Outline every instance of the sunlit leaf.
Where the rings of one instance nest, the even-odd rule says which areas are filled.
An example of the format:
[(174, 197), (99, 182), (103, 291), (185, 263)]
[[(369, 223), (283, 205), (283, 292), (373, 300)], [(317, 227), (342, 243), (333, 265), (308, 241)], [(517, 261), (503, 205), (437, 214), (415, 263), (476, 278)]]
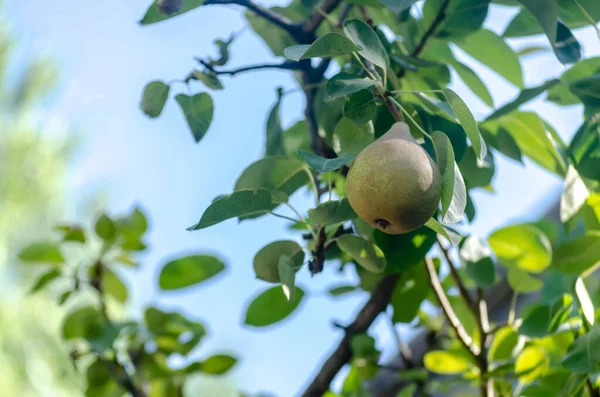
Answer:
[(487, 149), (484, 141), (481, 135), (476, 121), (472, 114), (464, 102), (455, 92), (448, 88), (444, 88), (444, 93), (448, 100), (448, 101), (465, 132), (469, 138), (474, 149), (479, 159), (482, 160), (486, 157)]
[(359, 51), (361, 49), (345, 36), (339, 33), (330, 32), (325, 34), (317, 39), (315, 42), (309, 45), (299, 45), (288, 47), (284, 50), (284, 55), (288, 58), (295, 61), (300, 61), (301, 59), (334, 57), (340, 55)]
[(279, 322), (287, 317), (299, 306), (303, 299), (304, 293), (301, 288), (296, 287), (296, 296), (294, 301), (288, 302), (280, 286), (275, 286), (264, 291), (254, 298), (247, 308), (244, 322), (248, 325), (256, 327), (264, 327)]
[(166, 263), (162, 268), (159, 277), (159, 285), (162, 290), (174, 290), (196, 285), (217, 275), (225, 269), (225, 264), (219, 259), (213, 256), (205, 255), (191, 255), (172, 260)]
[(386, 50), (374, 30), (366, 23), (359, 19), (352, 19), (350, 20), (346, 20), (343, 25), (343, 30), (345, 34), (356, 46), (361, 48), (359, 54), (369, 61), (383, 69), (386, 72), (389, 67), (389, 61)]
[(254, 270), (257, 278), (272, 283), (281, 283), (278, 265), (281, 257), (284, 256), (291, 258), (295, 268), (298, 269), (302, 266), (305, 255), (302, 247), (295, 242), (290, 240), (283, 240), (270, 243), (261, 249), (255, 256), (253, 262)]
[(24, 262), (37, 262), (53, 264), (62, 264), (65, 260), (58, 245), (50, 242), (41, 242), (39, 243), (35, 243), (28, 246), (21, 250), (19, 254), (19, 259)]
[(547, 238), (537, 229), (529, 225), (515, 225), (502, 228), (495, 231), (489, 236), (488, 241), (492, 249), (500, 262), (508, 266), (514, 266), (528, 272), (535, 273), (539, 273), (545, 270), (550, 264), (552, 258), (551, 245)]
[(424, 364), (427, 369), (435, 373), (446, 375), (450, 375), (461, 374), (470, 368), (473, 364), (467, 359), (461, 355), (448, 351), (434, 350), (426, 353), (424, 357)]
[(371, 272), (378, 273), (382, 272), (385, 268), (386, 264), (386, 260), (383, 252), (378, 246), (366, 240), (361, 237), (349, 234), (345, 234), (337, 238), (337, 244), (341, 249), (347, 253), (360, 265)]
[(578, 275), (587, 274), (595, 269), (600, 263), (600, 232), (596, 231), (590, 231), (585, 234), (564, 242), (553, 252), (552, 264), (553, 268), (567, 274), (574, 274)]

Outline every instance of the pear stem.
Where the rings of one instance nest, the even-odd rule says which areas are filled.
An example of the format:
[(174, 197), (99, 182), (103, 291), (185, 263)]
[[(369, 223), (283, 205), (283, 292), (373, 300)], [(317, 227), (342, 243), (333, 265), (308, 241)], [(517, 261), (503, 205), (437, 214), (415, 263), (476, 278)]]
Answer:
[(418, 124), (410, 114), (395, 98), (391, 97), (392, 102), (397, 106), (398, 106), (408, 119), (410, 119), (420, 132), (424, 134), (428, 139), (432, 141), (432, 137)]

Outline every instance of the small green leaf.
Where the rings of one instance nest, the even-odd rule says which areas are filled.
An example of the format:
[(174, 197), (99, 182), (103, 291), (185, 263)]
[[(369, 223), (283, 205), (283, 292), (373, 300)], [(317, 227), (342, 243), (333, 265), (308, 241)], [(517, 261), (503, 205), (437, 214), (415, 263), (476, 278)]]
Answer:
[(192, 321), (185, 316), (175, 312), (165, 312), (153, 307), (148, 307), (144, 313), (144, 320), (151, 335), (153, 336), (158, 350), (167, 354), (178, 353), (182, 355), (186, 355), (195, 348), (206, 334), (205, 326), (198, 322)]
[(600, 232), (596, 231), (590, 231), (585, 234), (564, 242), (554, 251), (552, 263), (553, 268), (567, 274), (584, 275), (591, 273), (600, 263)]
[(296, 270), (303, 265), (305, 254), (300, 245), (293, 241), (289, 240), (283, 240), (270, 243), (261, 249), (255, 256), (253, 260), (253, 266), (257, 278), (272, 283), (278, 283), (282, 282), (279, 272), (279, 262), (281, 257), (284, 256), (291, 258)]
[(473, 279), (478, 286), (482, 288), (490, 288), (495, 282), (495, 269), (494, 264), (490, 257), (491, 252), (487, 246), (475, 236), (469, 236), (464, 242), (460, 249), (460, 257), (464, 264), (468, 276)]
[(452, 122), (457, 122), (457, 118), (455, 114), (453, 109), (446, 103), (435, 97), (427, 95), (423, 93), (417, 92), (419, 93), (413, 93), (421, 102), (427, 110), (433, 114), (439, 115)]
[(128, 291), (126, 286), (123, 282), (113, 271), (108, 268), (104, 268), (102, 280), (103, 284), (104, 290), (108, 295), (110, 295), (118, 301), (122, 303), (126, 302), (128, 295)]
[(337, 238), (337, 243), (340, 248), (351, 256), (359, 265), (368, 270), (375, 273), (380, 273), (385, 269), (386, 261), (384, 254), (378, 246), (366, 240), (361, 237), (349, 234), (345, 234)]
[(585, 203), (590, 193), (584, 182), (579, 175), (579, 174), (573, 165), (569, 164), (565, 181), (564, 189), (561, 196), (560, 205), (560, 219), (563, 224), (575, 217)]
[(29, 293), (32, 294), (37, 292), (41, 290), (50, 283), (54, 280), (58, 279), (62, 276), (62, 272), (55, 268), (47, 271), (42, 274), (37, 280), (31, 289)]
[(162, 267), (159, 278), (159, 285), (162, 290), (174, 290), (184, 288), (198, 284), (215, 276), (225, 269), (225, 264), (219, 259), (213, 256), (205, 255), (191, 255), (169, 261)]
[(210, 71), (203, 72), (195, 70), (192, 74), (195, 79), (203, 83), (207, 88), (215, 90), (221, 90), (224, 88), (219, 78), (214, 72)]
[(374, 119), (378, 110), (378, 106), (376, 102), (376, 98), (372, 90), (368, 89), (364, 89), (349, 96), (343, 107), (343, 116), (358, 124), (365, 124)]
[(82, 227), (78, 225), (62, 225), (55, 228), (63, 233), (63, 242), (70, 242), (85, 243), (86, 241), (85, 233)]
[(600, 357), (600, 349), (596, 348), (600, 345), (600, 326), (596, 325), (586, 334), (577, 338), (569, 348), (569, 350), (562, 363), (565, 368), (575, 373), (591, 373), (595, 372), (599, 369)]
[(182, 110), (196, 143), (200, 141), (208, 130), (212, 121), (214, 109), (213, 101), (211, 97), (208, 93), (199, 93), (193, 96), (189, 96), (185, 94), (178, 94), (175, 98)]
[(91, 306), (86, 306), (69, 313), (66, 317), (63, 323), (62, 331), (63, 339), (68, 340), (78, 338), (94, 339), (102, 334), (103, 322), (100, 312), (95, 308)]
[(433, 230), (437, 233), (443, 236), (454, 246), (458, 244), (461, 239), (461, 235), (456, 231), (450, 228), (439, 223), (436, 219), (432, 217), (423, 225)]
[(587, 122), (582, 125), (573, 138), (567, 151), (569, 157), (574, 164), (576, 169), (582, 177), (597, 181), (600, 181), (600, 175), (597, 170), (600, 169), (600, 135), (598, 132), (599, 125), (597, 123)]
[(317, 155), (311, 152), (299, 149), (297, 152), (300, 157), (312, 168), (316, 170), (320, 173), (324, 173), (336, 170), (340, 168), (345, 165), (349, 165), (355, 157), (354, 155), (348, 155), (335, 158), (331, 159), (324, 158)]
[(334, 297), (336, 297), (350, 293), (360, 290), (357, 286), (348, 285), (345, 285), (341, 286), (333, 287), (327, 290), (328, 294)]
[(24, 248), (19, 254), (19, 259), (24, 262), (40, 262), (52, 264), (61, 264), (65, 261), (58, 245), (53, 243), (45, 242), (41, 242), (39, 243), (35, 243)]
[(491, 185), (492, 180), (495, 174), (495, 167), (494, 158), (491, 151), (488, 152), (484, 161), (480, 161), (471, 147), (468, 147), (458, 166), (465, 181), (466, 186), (468, 190), (473, 189), (478, 187), (488, 189)]
[(369, 123), (361, 125), (355, 123), (344, 117), (335, 126), (333, 138), (333, 148), (338, 156), (346, 156), (350, 155), (355, 156), (373, 141), (374, 137), (373, 124)]
[(289, 47), (284, 50), (284, 56), (297, 62), (302, 59), (317, 58), (327, 58), (349, 53), (356, 52), (360, 50), (350, 39), (339, 33), (330, 32), (323, 35), (310, 45), (298, 45)]
[(373, 233), (373, 237), (377, 245), (384, 252), (387, 262), (386, 273), (394, 273), (403, 272), (413, 266), (420, 265), (424, 258), (436, 241), (436, 233), (432, 230), (426, 227), (422, 227), (414, 231), (400, 235), (390, 235), (376, 229)]
[(547, 369), (550, 363), (545, 350), (539, 346), (527, 346), (519, 355), (515, 363), (515, 373), (524, 375), (519, 376), (519, 380), (523, 382), (530, 382), (541, 376)]
[(428, 285), (428, 276), (424, 266), (414, 266), (402, 273), (397, 282), (390, 302), (393, 310), (392, 322), (397, 323), (410, 323), (418, 313), (422, 303), (430, 292)]
[(199, 371), (207, 374), (216, 375), (220, 375), (225, 373), (229, 371), (238, 361), (235, 357), (228, 355), (222, 354), (218, 354), (210, 357), (200, 363), (199, 364)]
[(327, 81), (325, 88), (325, 91), (328, 96), (335, 99), (349, 95), (373, 86), (377, 84), (378, 81), (358, 76), (345, 72), (340, 72)]
[(474, 94), (478, 96), (486, 105), (492, 108), (494, 107), (493, 99), (486, 85), (474, 71), (470, 68), (464, 64), (457, 61), (452, 63), (452, 66), (458, 75)]
[(507, 280), (514, 292), (519, 293), (530, 293), (538, 291), (542, 288), (544, 284), (543, 281), (532, 276), (528, 273), (520, 269), (516, 268), (511, 268), (508, 272)]
[(432, 135), (434, 148), (436, 155), (436, 160), (442, 176), (442, 191), (441, 195), (442, 209), (441, 213), (443, 218), (443, 223), (458, 223), (461, 219), (464, 213), (466, 206), (466, 188), (462, 176), (454, 159), (454, 152), (449, 138), (443, 133), (435, 130)]
[(206, 209), (198, 223), (188, 228), (189, 231), (203, 229), (235, 217), (252, 216), (261, 215), (269, 212), (273, 207), (273, 202), (271, 192), (266, 189), (259, 189), (257, 190), (239, 190), (220, 198), (215, 201)]
[(493, 113), (488, 116), (486, 120), (491, 120), (502, 116), (510, 113), (515, 110), (517, 110), (521, 105), (530, 101), (537, 97), (544, 92), (561, 82), (557, 79), (553, 79), (549, 80), (538, 86), (525, 89), (521, 91), (517, 97), (512, 101), (495, 110)]
[(278, 266), (278, 272), (284, 294), (290, 302), (294, 300), (295, 290), (295, 276), (297, 269), (295, 264), (292, 258), (286, 255), (282, 255), (279, 259)]
[(509, 360), (512, 356), (513, 352), (519, 341), (519, 333), (510, 326), (505, 326), (495, 331), (493, 341), (488, 351), (489, 359), (493, 361), (500, 361)]
[(155, 81), (148, 83), (144, 89), (141, 102), (141, 108), (146, 115), (152, 118), (158, 117), (161, 113), (168, 98), (170, 86), (161, 81)]
[(344, 222), (350, 220), (355, 219), (357, 215), (350, 205), (349, 201), (345, 198), (338, 201), (328, 201), (320, 204), (316, 208), (308, 210), (309, 217), (320, 224), (322, 226)]
[(275, 104), (269, 114), (266, 125), (266, 146), (265, 155), (267, 156), (284, 155), (283, 131), (280, 118), (280, 107), (282, 96), (280, 88), (278, 91), (278, 98)]
[(138, 207), (134, 207), (130, 214), (115, 220), (116, 227), (120, 233), (126, 235), (131, 238), (139, 238), (147, 231), (148, 227), (148, 222), (146, 217), (142, 210)]
[(209, 62), (211, 66), (224, 66), (229, 60), (230, 55), (229, 52), (229, 47), (232, 43), (236, 37), (233, 33), (227, 40), (217, 39), (212, 42), (218, 47), (220, 56), (218, 59), (214, 59), (210, 58)]
[(535, 273), (539, 273), (545, 270), (550, 264), (552, 258), (551, 245), (546, 236), (541, 233), (537, 228), (529, 225), (514, 225), (499, 229), (492, 233), (488, 239), (489, 244), (500, 262), (508, 266), (514, 266), (528, 272)]
[(578, 277), (575, 283), (574, 287), (574, 291), (580, 307), (582, 311), (583, 315), (589, 326), (594, 326), (595, 322), (595, 309), (589, 293), (587, 288), (582, 278)]
[(95, 226), (95, 231), (97, 235), (105, 241), (114, 239), (116, 234), (116, 227), (112, 219), (107, 216), (108, 215), (103, 214), (97, 219)]
[(177, 12), (173, 13), (170, 15), (163, 14), (159, 9), (158, 4), (160, 0), (155, 0), (153, 4), (149, 7), (146, 13), (142, 19), (139, 23), (142, 25), (147, 25), (163, 21), (164, 20), (172, 18), (189, 11), (200, 6), (204, 4), (204, 0), (184, 0), (181, 9)]
[(426, 353), (424, 357), (424, 364), (426, 368), (432, 372), (445, 375), (453, 375), (460, 374), (467, 371), (472, 365), (472, 363), (461, 355), (448, 351), (435, 350)]
[(446, 87), (443, 91), (449, 103), (465, 132), (469, 138), (474, 149), (479, 159), (482, 160), (486, 157), (487, 149), (484, 141), (481, 135), (476, 121), (472, 114), (464, 102), (455, 92)]
[(375, 31), (367, 24), (361, 20), (357, 19), (352, 19), (344, 21), (343, 30), (345, 34), (358, 47), (362, 49), (358, 53), (372, 63), (385, 71), (389, 68), (389, 60), (385, 49)]
[(287, 317), (299, 306), (303, 299), (304, 295), (304, 291), (300, 288), (296, 286), (296, 300), (288, 302), (282, 290), (279, 286), (275, 286), (264, 291), (254, 298), (246, 310), (244, 323), (251, 326), (258, 327), (268, 326), (283, 320)]

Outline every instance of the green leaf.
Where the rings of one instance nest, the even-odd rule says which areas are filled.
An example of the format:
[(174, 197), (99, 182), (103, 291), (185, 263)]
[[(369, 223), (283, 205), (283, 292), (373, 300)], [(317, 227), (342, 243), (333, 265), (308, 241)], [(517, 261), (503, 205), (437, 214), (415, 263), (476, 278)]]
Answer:
[(516, 374), (524, 374), (518, 377), (521, 382), (530, 382), (540, 377), (547, 369), (550, 363), (545, 350), (539, 346), (528, 346), (520, 353), (515, 362), (515, 370)]
[(212, 42), (218, 47), (220, 58), (216, 59), (209, 58), (209, 62), (211, 66), (224, 66), (229, 60), (230, 55), (229, 52), (229, 45), (231, 45), (235, 38), (235, 34), (232, 34), (227, 40), (217, 39)]
[(307, 151), (311, 150), (310, 146), (310, 138), (308, 131), (306, 120), (300, 120), (284, 131), (283, 136), (285, 154), (289, 156), (295, 156), (300, 149)]
[(278, 266), (278, 274), (282, 285), (282, 289), (286, 297), (290, 302), (294, 300), (295, 290), (295, 276), (297, 269), (293, 259), (286, 255), (281, 255), (279, 259)]
[[(297, 43), (288, 32), (273, 24), (261, 16), (249, 10), (247, 10), (244, 14), (252, 30), (262, 38), (265, 43), (271, 50), (274, 56), (284, 56), (284, 50), (288, 47), (292, 46)], [(272, 7), (267, 10), (279, 13), (289, 18), (296, 17), (296, 13), (289, 7)]]
[(379, 2), (387, 8), (391, 10), (395, 14), (399, 14), (404, 11), (410, 8), (410, 7), (419, 0), (379, 0)]
[(574, 289), (575, 295), (578, 301), (578, 303), (582, 311), (583, 315), (589, 326), (594, 326), (595, 322), (595, 308), (587, 288), (582, 278), (578, 277), (575, 282)]
[(494, 264), (490, 257), (491, 252), (487, 246), (475, 236), (469, 236), (464, 242), (460, 249), (460, 257), (465, 266), (466, 272), (469, 277), (473, 279), (478, 286), (482, 288), (490, 288), (495, 282), (495, 269)]
[(170, 15), (166, 15), (161, 12), (158, 7), (159, 0), (155, 0), (153, 4), (149, 7), (146, 13), (142, 19), (139, 23), (142, 25), (147, 25), (163, 21), (164, 20), (172, 18), (189, 11), (200, 6), (204, 4), (204, 0), (184, 0), (181, 9), (177, 12), (173, 13)]
[[(449, 2), (440, 30), (436, 31), (436, 36), (446, 38), (453, 38), (466, 36), (481, 29), (483, 23), (487, 15), (489, 6), (490, 0), (455, 0)], [(442, 6), (444, 0), (429, 0), (425, 2), (423, 9), (423, 22), (420, 23), (424, 26), (431, 26)]]
[(215, 90), (221, 90), (224, 88), (221, 82), (215, 72), (209, 71), (203, 72), (195, 70), (192, 74), (195, 79), (203, 83), (207, 88)]
[(280, 107), (282, 96), (282, 92), (280, 88), (278, 91), (278, 98), (275, 104), (269, 114), (266, 125), (266, 146), (265, 155), (268, 156), (284, 155), (283, 130), (281, 126), (280, 113)]
[(428, 276), (424, 266), (414, 266), (402, 273), (396, 284), (390, 303), (393, 310), (392, 322), (397, 323), (410, 323), (418, 313), (420, 306), (427, 296), (430, 290), (428, 286)]
[(432, 230), (426, 227), (422, 227), (414, 231), (400, 235), (390, 235), (375, 229), (373, 233), (373, 237), (378, 247), (384, 252), (387, 263), (386, 270), (386, 274), (404, 272), (409, 268), (416, 265), (421, 264), (424, 258), (436, 241), (436, 233)]
[(598, 91), (600, 88), (600, 73), (596, 73), (596, 74), (579, 79), (570, 83), (569, 88), (573, 94), (577, 96), (586, 107), (590, 107), (593, 109), (600, 107), (600, 94)]
[(309, 217), (323, 226), (344, 222), (350, 220), (355, 219), (357, 215), (346, 198), (344, 198), (338, 201), (328, 201), (320, 204), (316, 208), (308, 210)]
[(349, 165), (356, 156), (350, 155), (344, 156), (331, 159), (324, 158), (317, 155), (311, 152), (299, 149), (297, 153), (310, 167), (316, 170), (320, 173), (324, 173), (336, 170), (340, 168), (345, 165)]
[(432, 372), (444, 375), (454, 375), (463, 373), (472, 367), (472, 363), (467, 359), (461, 355), (450, 351), (434, 350), (426, 353), (424, 357), (424, 364), (427, 369)]
[(148, 307), (144, 313), (144, 319), (151, 336), (153, 336), (158, 350), (167, 354), (178, 353), (182, 355), (186, 355), (195, 348), (206, 334), (206, 330), (202, 324), (198, 322), (192, 321), (186, 317), (176, 312), (165, 312), (153, 307)]
[(344, 21), (343, 30), (345, 34), (357, 47), (362, 48), (359, 52), (360, 55), (375, 65), (380, 67), (385, 72), (389, 67), (389, 61), (386, 50), (375, 31), (367, 24), (361, 20), (357, 19), (352, 19)]
[(62, 334), (64, 339), (67, 340), (79, 338), (93, 339), (101, 335), (104, 322), (100, 313), (97, 309), (91, 306), (85, 306), (69, 313), (64, 320), (62, 328)]
[(439, 223), (436, 219), (432, 217), (423, 225), (433, 230), (437, 233), (443, 236), (454, 246), (458, 244), (461, 239), (461, 235), (456, 231), (450, 228)]
[(574, 136), (567, 151), (569, 158), (581, 176), (596, 181), (600, 181), (600, 176), (598, 172), (600, 168), (600, 124), (584, 123)]
[(454, 152), (449, 138), (443, 133), (438, 131), (433, 131), (432, 138), (436, 156), (436, 160), (442, 177), (442, 190), (441, 195), (442, 209), (441, 214), (445, 223), (458, 223), (461, 219), (466, 206), (466, 189), (462, 176), (459, 171), (454, 159)]
[(452, 67), (454, 68), (458, 75), (475, 95), (479, 97), (486, 105), (492, 108), (494, 107), (493, 99), (486, 85), (480, 78), (472, 69), (465, 65), (457, 61), (452, 63)]
[(337, 238), (336, 242), (340, 248), (351, 256), (354, 261), (364, 268), (375, 273), (380, 273), (386, 268), (386, 260), (383, 251), (376, 245), (358, 236), (349, 234), (345, 234)]
[(284, 51), (284, 56), (297, 62), (302, 59), (317, 58), (328, 58), (340, 55), (355, 52), (357, 52), (361, 49), (355, 45), (352, 41), (342, 34), (331, 32), (323, 35), (310, 45), (298, 45), (287, 47)]
[(376, 80), (365, 78), (345, 72), (340, 72), (327, 81), (325, 88), (325, 91), (328, 96), (335, 99), (349, 95), (378, 84)]
[(65, 260), (58, 245), (50, 242), (41, 242), (39, 243), (35, 243), (28, 246), (21, 250), (19, 254), (19, 259), (24, 262), (40, 262), (52, 264), (62, 264)]
[(308, 176), (304, 162), (296, 158), (281, 156), (271, 156), (257, 161), (249, 166), (236, 181), (235, 190), (240, 190), (249, 189), (253, 190), (258, 189), (267, 189), (272, 192), (281, 191), (290, 196), (298, 189), (308, 182)]
[(144, 89), (140, 106), (143, 112), (148, 116), (152, 118), (157, 118), (161, 113), (168, 98), (170, 86), (161, 81), (155, 81), (148, 83)]
[(469, 138), (474, 149), (479, 159), (483, 160), (488, 152), (484, 141), (480, 133), (475, 119), (465, 103), (455, 92), (446, 87), (443, 91), (448, 101), (465, 132)]
[(293, 302), (288, 302), (281, 288), (277, 286), (267, 289), (254, 298), (247, 308), (244, 322), (248, 325), (256, 327), (264, 327), (281, 321), (290, 315), (301, 303), (305, 292), (300, 288), (296, 286), (296, 298)]
[(228, 355), (223, 354), (219, 354), (210, 357), (200, 363), (199, 364), (199, 371), (206, 374), (216, 375), (220, 375), (225, 373), (229, 371), (238, 361), (235, 357)]
[(61, 277), (62, 273), (59, 269), (53, 268), (41, 274), (31, 289), (29, 293), (32, 294), (37, 292), (41, 290), (50, 283), (55, 280)]
[(410, 70), (418, 70), (418, 68), (423, 68), (439, 66), (440, 63), (432, 61), (401, 54), (396, 54), (391, 57), (396, 63), (405, 69)]
[(114, 239), (116, 234), (116, 227), (112, 219), (103, 213), (97, 220), (95, 224), (95, 231), (98, 236), (105, 241)]
[(213, 101), (211, 97), (208, 93), (199, 93), (193, 96), (189, 96), (185, 94), (178, 94), (175, 98), (182, 110), (196, 143), (200, 141), (208, 130), (212, 121), (214, 109)]
[(331, 296), (336, 297), (347, 294), (353, 292), (357, 291), (360, 289), (356, 286), (348, 285), (344, 285), (340, 286), (329, 288), (327, 292)]
[(488, 116), (486, 120), (491, 120), (502, 116), (510, 113), (515, 110), (517, 110), (521, 105), (530, 101), (537, 97), (544, 92), (555, 86), (557, 84), (561, 81), (557, 79), (549, 80), (538, 86), (525, 89), (520, 92), (517, 98), (494, 111), (493, 113)]
[(378, 106), (376, 102), (376, 99), (372, 91), (368, 89), (364, 89), (349, 96), (343, 107), (343, 116), (358, 124), (364, 124), (374, 119), (378, 110)]
[(63, 233), (63, 242), (70, 242), (85, 243), (86, 241), (85, 233), (82, 227), (78, 225), (62, 225), (54, 228), (62, 233)]
[(524, 271), (517, 268), (511, 268), (508, 272), (507, 280), (514, 292), (519, 293), (530, 293), (538, 291), (542, 288), (544, 284), (543, 281), (532, 276), (528, 273)]
[(519, 333), (510, 326), (504, 326), (496, 331), (494, 334), (494, 338), (488, 352), (489, 359), (492, 361), (502, 361), (511, 359), (513, 351), (514, 351), (519, 341)]
[(128, 291), (126, 286), (120, 278), (110, 269), (105, 267), (103, 270), (102, 279), (104, 290), (108, 295), (110, 295), (118, 301), (122, 303), (126, 302), (128, 295)]
[(600, 193), (592, 193), (588, 198), (585, 205), (582, 209), (580, 213), (581, 217), (582, 217), (584, 226), (586, 230), (595, 230), (600, 231)]
[(372, 123), (360, 125), (355, 123), (344, 117), (343, 117), (335, 127), (333, 139), (333, 148), (338, 156), (346, 156), (351, 155), (355, 156), (373, 141), (374, 132)]
[(600, 232), (596, 231), (588, 231), (587, 233), (570, 240), (566, 241), (554, 250), (552, 264), (553, 268), (567, 274), (585, 275), (591, 273), (600, 263)]
[(551, 245), (546, 236), (541, 233), (538, 229), (532, 226), (523, 224), (524, 225), (515, 225), (502, 228), (495, 231), (489, 236), (488, 241), (492, 249), (500, 262), (508, 266), (513, 266), (525, 271), (533, 273), (539, 273), (545, 270), (550, 264), (552, 256), (551, 249)]
[(574, 82), (599, 72), (600, 70), (600, 57), (592, 57), (594, 58), (585, 59), (578, 62), (562, 74), (560, 78), (561, 84), (555, 86), (549, 89), (547, 99), (559, 105), (564, 106), (576, 104), (580, 104), (580, 99), (571, 92), (569, 85)]
[(472, 57), (490, 68), (510, 82), (519, 88), (523, 88), (523, 74), (519, 59), (517, 55), (505, 41), (495, 33), (487, 29), (481, 29), (455, 42), (458, 46)]
[(556, 0), (519, 0), (528, 11), (533, 15), (540, 25), (553, 46), (556, 42), (557, 32), (558, 8), (558, 4)]
[(562, 363), (565, 368), (575, 373), (591, 373), (595, 372), (599, 369), (600, 357), (600, 349), (596, 348), (600, 345), (600, 327), (598, 325), (594, 327), (586, 334), (577, 338), (569, 348), (569, 350)]
[(127, 236), (131, 238), (139, 238), (147, 231), (148, 227), (148, 222), (146, 217), (142, 210), (138, 207), (134, 207), (130, 214), (115, 220), (116, 227), (120, 233)]
[(282, 240), (270, 243), (261, 249), (255, 256), (253, 262), (254, 270), (257, 278), (272, 283), (278, 283), (282, 282), (279, 272), (279, 261), (282, 256), (286, 256), (292, 259), (295, 269), (299, 269), (303, 265), (305, 254), (300, 245), (293, 241), (287, 240)]
[(162, 290), (174, 290), (184, 288), (198, 284), (215, 276), (225, 269), (225, 264), (219, 259), (213, 256), (205, 255), (191, 255), (172, 260), (166, 263), (162, 268), (159, 277), (159, 285)]
[(542, 338), (556, 331), (561, 324), (566, 320), (572, 308), (573, 301), (569, 295), (565, 294), (553, 302), (551, 306), (545, 305), (538, 305), (531, 308), (523, 318), (519, 331), (523, 335), (535, 338)]
[(485, 159), (481, 161), (477, 158), (473, 149), (470, 146), (466, 151), (459, 165), (458, 165), (462, 175), (465, 180), (466, 188), (469, 190), (479, 187), (486, 189), (489, 189), (493, 178), (495, 174), (495, 168), (494, 159), (491, 151), (488, 152)]
[(565, 181), (564, 189), (561, 196), (560, 205), (560, 219), (563, 224), (575, 217), (585, 203), (590, 193), (574, 166), (569, 164)]
[(581, 59), (581, 45), (568, 27), (564, 23), (559, 20), (557, 23), (557, 32), (556, 41), (553, 47), (554, 52), (558, 60), (563, 64), (574, 63)]
[(428, 111), (433, 114), (439, 115), (452, 122), (457, 122), (456, 116), (453, 110), (447, 103), (442, 101), (437, 98), (419, 92), (417, 93), (413, 93), (421, 102)]

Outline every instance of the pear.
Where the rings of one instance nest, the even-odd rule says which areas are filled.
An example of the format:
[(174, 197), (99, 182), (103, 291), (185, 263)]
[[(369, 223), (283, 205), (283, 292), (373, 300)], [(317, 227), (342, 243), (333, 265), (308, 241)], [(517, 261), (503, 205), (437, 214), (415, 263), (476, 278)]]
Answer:
[(389, 131), (361, 151), (353, 162), (347, 176), (346, 191), (349, 202), (354, 210), (364, 221), (388, 234), (403, 234), (421, 227), (435, 212), (439, 204), (441, 192), (441, 175), (436, 163), (411, 135), (408, 125), (402, 122), (396, 122)]

